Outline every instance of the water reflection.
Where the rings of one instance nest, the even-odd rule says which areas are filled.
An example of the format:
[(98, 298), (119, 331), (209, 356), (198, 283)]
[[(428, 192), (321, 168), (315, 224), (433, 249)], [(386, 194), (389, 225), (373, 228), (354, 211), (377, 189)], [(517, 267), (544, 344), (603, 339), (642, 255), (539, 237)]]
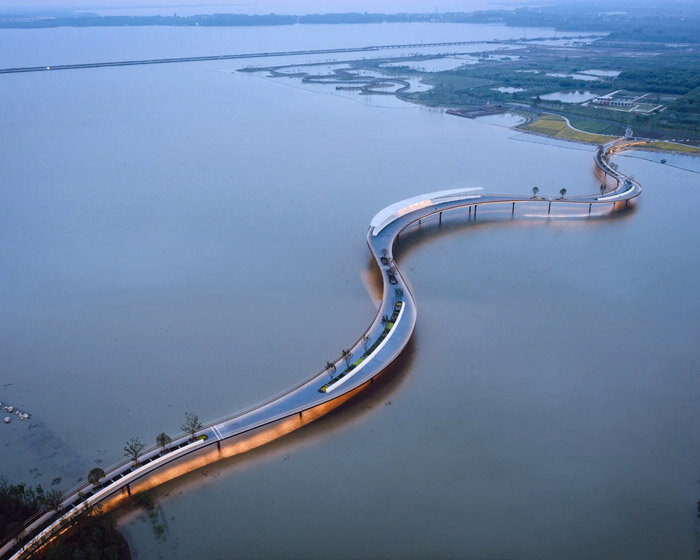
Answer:
[[(637, 210), (637, 203), (632, 203), (628, 206), (619, 203), (614, 210), (610, 204), (600, 208), (593, 207), (595, 211), (589, 215), (585, 204), (570, 204), (568, 209), (557, 203), (550, 215), (546, 213), (547, 203), (542, 202), (543, 213), (534, 213), (528, 210), (539, 203), (526, 203), (516, 204), (515, 214), (511, 214), (510, 203), (501, 207), (480, 208), (476, 220), (468, 212), (466, 208), (444, 212), (441, 223), (437, 214), (411, 225), (402, 232), (395, 250), (395, 257), (406, 257), (418, 249), (437, 242), (448, 236), (464, 234), (476, 230), (481, 230), (495, 226), (501, 227), (530, 228), (553, 228), (588, 228), (612, 221), (624, 221), (632, 218)], [(523, 213), (522, 207), (529, 209)]]
[[(237, 449), (238, 443), (230, 444), (228, 452), (222, 443), (223, 453), (218, 453), (215, 446), (183, 461), (134, 487), (131, 494), (151, 489), (158, 500), (166, 501), (169, 496), (200, 489), (212, 483), (213, 479), (223, 476), (231, 476), (241, 469), (251, 468), (264, 459), (278, 459), (285, 453), (303, 448), (315, 440), (333, 437), (387, 404), (406, 380), (415, 360), (415, 342), (412, 338), (400, 356), (375, 379), (352, 392), (341, 405), (314, 419), (300, 429), (296, 425), (286, 434), (283, 427), (262, 437), (270, 438), (263, 444), (250, 449)], [(129, 504), (117, 510), (119, 524), (127, 523), (134, 515), (133, 507)], [(106, 510), (123, 504), (126, 492), (103, 504)]]

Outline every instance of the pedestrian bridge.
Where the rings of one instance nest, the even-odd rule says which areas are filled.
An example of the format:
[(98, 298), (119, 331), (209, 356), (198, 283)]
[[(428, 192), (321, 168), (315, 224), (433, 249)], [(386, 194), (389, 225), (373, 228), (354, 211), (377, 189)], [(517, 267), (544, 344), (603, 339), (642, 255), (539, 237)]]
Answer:
[(28, 522), (23, 533), (31, 536), (6, 543), (0, 550), (0, 555), (14, 559), (25, 557), (67, 526), (81, 513), (98, 504), (110, 507), (138, 492), (143, 491), (219, 459), (240, 454), (278, 438), (309, 423), (337, 407), (369, 385), (399, 356), (411, 338), (417, 319), (416, 303), (402, 273), (393, 258), (393, 251), (401, 233), (413, 224), (436, 214), (442, 223), (442, 213), (460, 209), (469, 219), (476, 220), (478, 208), (484, 205), (510, 205), (514, 213), (516, 205), (546, 205), (550, 213), (552, 205), (578, 204), (590, 211), (593, 206), (610, 205), (611, 211), (625, 205), (641, 193), (641, 185), (619, 172), (609, 160), (609, 155), (646, 141), (632, 138), (624, 138), (601, 146), (595, 151), (594, 163), (604, 186), (600, 192), (586, 196), (552, 198), (539, 196), (485, 194), (481, 188), (442, 190), (402, 200), (378, 212), (371, 221), (367, 235), (367, 242), (383, 278), (383, 295), (376, 316), (362, 336), (324, 369), (290, 388), (248, 409), (207, 425), (193, 437), (182, 434), (164, 449), (153, 447), (141, 456), (137, 465), (125, 461), (106, 469), (106, 476), (96, 487), (87, 482), (67, 492), (60, 511), (40, 514)]

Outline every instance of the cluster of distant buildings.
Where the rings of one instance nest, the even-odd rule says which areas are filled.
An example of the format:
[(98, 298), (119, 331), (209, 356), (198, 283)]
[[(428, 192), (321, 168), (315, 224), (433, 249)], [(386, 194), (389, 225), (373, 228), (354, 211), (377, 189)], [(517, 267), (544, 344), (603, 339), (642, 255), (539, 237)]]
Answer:
[(633, 103), (633, 99), (625, 97), (615, 97), (611, 95), (604, 96), (600, 96), (593, 99), (591, 103), (598, 105), (605, 106), (609, 106), (626, 108), (630, 108)]

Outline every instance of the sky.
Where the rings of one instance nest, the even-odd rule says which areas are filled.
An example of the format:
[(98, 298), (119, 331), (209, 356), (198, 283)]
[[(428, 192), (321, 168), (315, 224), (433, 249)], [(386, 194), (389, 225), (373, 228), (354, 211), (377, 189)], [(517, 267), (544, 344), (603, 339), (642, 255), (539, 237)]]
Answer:
[(346, 12), (350, 11), (391, 13), (395, 12), (470, 11), (533, 4), (533, 0), (237, 0), (209, 0), (199, 3), (183, 0), (29, 0), (16, 1), (8, 0), (4, 12), (16, 8), (25, 11), (29, 9), (36, 10), (70, 9), (99, 12), (106, 15), (127, 14), (141, 15), (170, 14), (175, 11), (180, 15), (190, 15), (204, 13), (235, 13), (264, 14), (268, 13), (291, 14)]

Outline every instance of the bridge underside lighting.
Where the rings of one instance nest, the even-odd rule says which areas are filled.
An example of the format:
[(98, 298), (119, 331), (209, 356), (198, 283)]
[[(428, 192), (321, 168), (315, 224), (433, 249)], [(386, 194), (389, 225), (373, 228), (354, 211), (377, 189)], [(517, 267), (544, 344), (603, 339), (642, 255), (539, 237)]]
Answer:
[[(158, 471), (146, 475), (130, 485), (131, 495), (148, 490), (225, 458), (229, 458), (246, 453), (282, 437), (316, 420), (344, 403), (355, 395), (366, 386), (368, 382), (337, 398), (305, 411), (300, 416), (298, 413), (267, 426), (255, 430), (251, 433), (231, 438), (220, 442), (220, 449), (215, 445), (210, 445), (188, 456), (184, 457), (175, 464), (166, 467)], [(130, 498), (125, 488), (101, 502), (104, 510), (112, 509)]]

